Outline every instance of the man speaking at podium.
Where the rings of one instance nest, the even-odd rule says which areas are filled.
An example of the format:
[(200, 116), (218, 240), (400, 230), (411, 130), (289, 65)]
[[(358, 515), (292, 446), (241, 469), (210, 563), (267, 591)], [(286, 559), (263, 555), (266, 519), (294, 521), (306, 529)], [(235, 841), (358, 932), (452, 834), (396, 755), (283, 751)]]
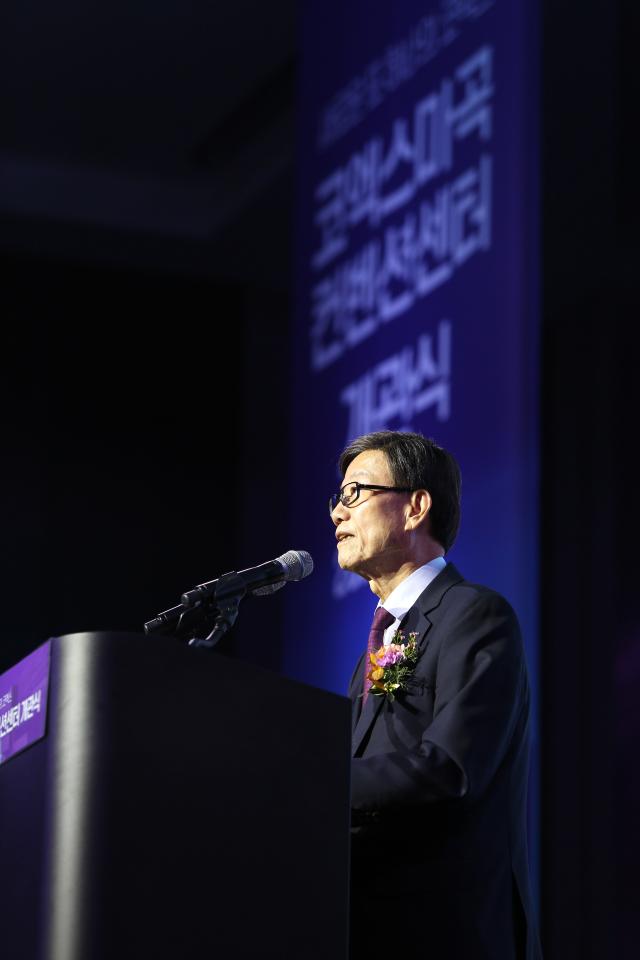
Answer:
[(525, 819), (528, 766), (529, 689), (525, 655), (515, 613), (504, 598), (488, 588), (468, 582), (445, 556), (456, 538), (460, 514), (460, 471), (454, 456), (420, 434), (384, 431), (357, 438), (343, 451), (338, 464), (344, 480), (330, 507), (341, 568), (363, 576), (378, 599), (368, 642), (349, 685), (353, 705), (351, 958), (390, 956), (436, 960), (536, 960), (541, 956), (529, 884)]

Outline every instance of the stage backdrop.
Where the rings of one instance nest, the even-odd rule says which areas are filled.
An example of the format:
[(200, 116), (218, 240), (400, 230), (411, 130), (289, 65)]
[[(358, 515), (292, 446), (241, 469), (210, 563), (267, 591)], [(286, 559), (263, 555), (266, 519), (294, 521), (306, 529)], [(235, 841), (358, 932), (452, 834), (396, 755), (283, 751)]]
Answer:
[[(296, 678), (344, 693), (354, 664), (365, 644), (376, 599), (361, 578), (340, 571), (326, 502), (341, 482), (335, 463), (342, 446), (359, 434), (383, 428), (418, 430), (450, 449), (460, 461), (463, 479), (463, 510), (460, 537), (449, 555), (467, 578), (495, 587), (513, 603), (523, 626), (533, 689), (534, 731), (530, 824), (537, 836), (537, 637), (538, 341), (536, 80), (537, 52), (535, 5), (518, 0), (445, 0), (421, 3), (309, 0), (301, 5), (295, 268), (296, 313), (292, 453), (282, 492), (291, 515), (291, 546), (310, 550), (316, 565), (311, 580), (288, 587), (284, 670)], [(535, 884), (537, 851), (531, 851)]]

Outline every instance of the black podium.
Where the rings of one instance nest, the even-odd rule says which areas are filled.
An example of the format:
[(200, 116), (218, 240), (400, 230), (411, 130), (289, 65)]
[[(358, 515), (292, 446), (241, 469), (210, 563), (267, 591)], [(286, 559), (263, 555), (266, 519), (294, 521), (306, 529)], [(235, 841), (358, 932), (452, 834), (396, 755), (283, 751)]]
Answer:
[(156, 960), (274, 958), (281, 960), (340, 960), (347, 956), (349, 816), (349, 700), (233, 659), (187, 647), (170, 638), (99, 632), (66, 635), (53, 640), (46, 737), (0, 767), (0, 939), (3, 955), (12, 960)]

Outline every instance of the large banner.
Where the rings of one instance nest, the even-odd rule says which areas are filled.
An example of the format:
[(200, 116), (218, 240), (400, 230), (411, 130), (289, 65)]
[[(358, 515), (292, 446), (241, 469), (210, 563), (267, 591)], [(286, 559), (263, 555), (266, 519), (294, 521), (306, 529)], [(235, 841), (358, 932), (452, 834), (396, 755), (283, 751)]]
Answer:
[[(418, 430), (454, 452), (460, 463), (464, 482), (461, 534), (449, 556), (466, 577), (496, 588), (508, 598), (521, 618), (537, 715), (537, 582), (538, 386), (536, 77), (535, 7), (520, 0), (444, 0), (421, 3), (309, 0), (302, 5), (295, 268), (296, 334), (293, 382), (294, 428), (285, 491), (292, 513), (292, 544), (313, 554), (316, 572), (303, 586), (290, 588), (284, 670), (297, 678), (344, 694), (356, 660), (363, 648), (376, 601), (364, 580), (339, 570), (327, 502), (340, 483), (335, 461), (346, 442), (360, 434), (383, 428)], [(534, 760), (532, 788), (535, 796), (538, 764)]]

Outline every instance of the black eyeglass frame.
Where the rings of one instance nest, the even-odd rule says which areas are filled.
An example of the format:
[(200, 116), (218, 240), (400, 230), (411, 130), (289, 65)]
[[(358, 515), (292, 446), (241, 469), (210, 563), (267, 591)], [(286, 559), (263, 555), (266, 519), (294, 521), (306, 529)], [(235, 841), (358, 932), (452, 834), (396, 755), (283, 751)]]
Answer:
[[(329, 499), (329, 511), (331, 515), (337, 506), (339, 502), (348, 507), (353, 505), (358, 499), (361, 490), (366, 490), (396, 492), (407, 493), (413, 492), (413, 488), (397, 487), (361, 483), (357, 481), (351, 481), (341, 487), (337, 494), (333, 494)], [(343, 493), (344, 487), (353, 487), (354, 485), (356, 489), (355, 494), (345, 500)]]

